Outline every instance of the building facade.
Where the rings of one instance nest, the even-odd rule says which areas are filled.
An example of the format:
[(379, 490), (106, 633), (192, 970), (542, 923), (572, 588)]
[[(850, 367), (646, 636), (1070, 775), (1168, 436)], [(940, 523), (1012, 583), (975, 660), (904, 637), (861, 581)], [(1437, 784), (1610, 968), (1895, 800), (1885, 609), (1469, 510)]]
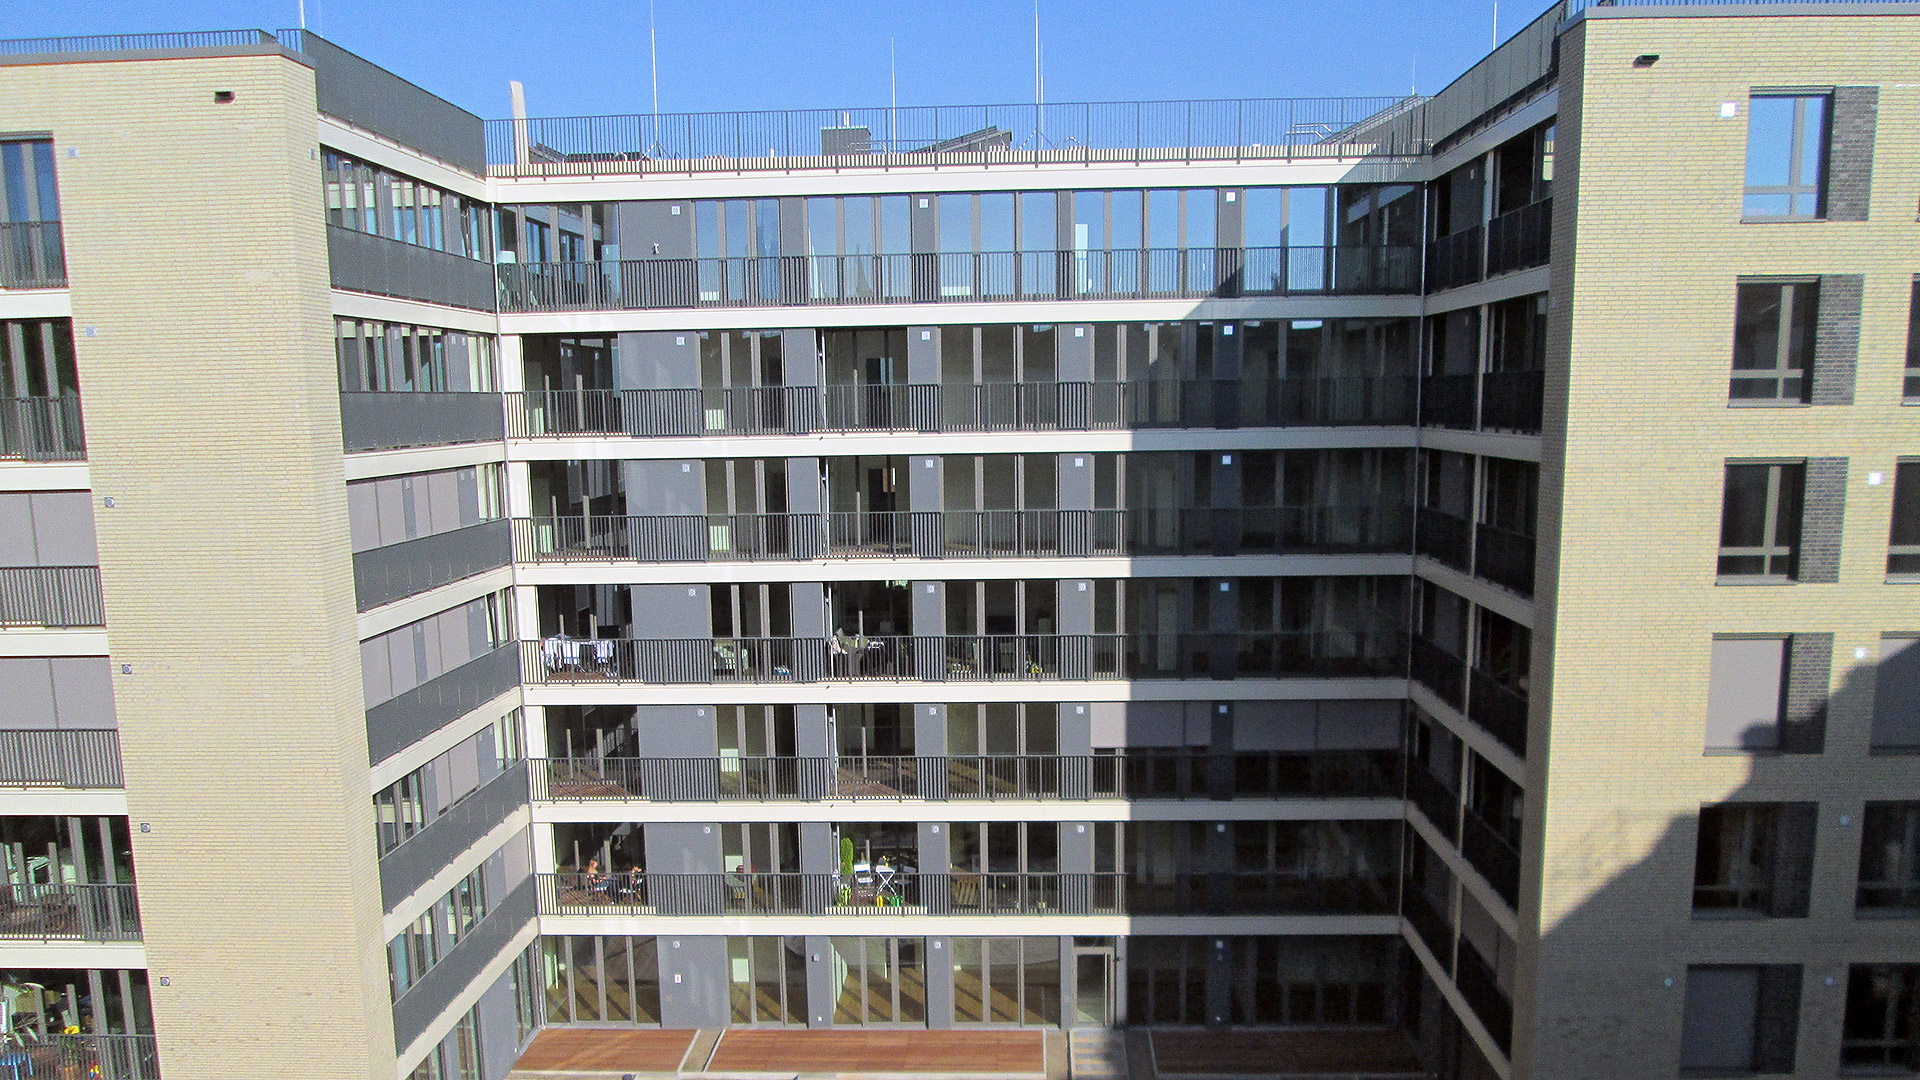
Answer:
[(1111, 1076), (1134, 1029), (1260, 1030), (1299, 1038), (1341, 1073), (1450, 1079), (1920, 1072), (1920, 458), (1919, 4), (1559, 4), (1435, 97), (480, 120), (310, 33), (250, 31), (0, 43), (0, 846), (0, 1064), (56, 1075), (499, 1080), (544, 1027), (1045, 1029), (1070, 1032), (1075, 1076)]

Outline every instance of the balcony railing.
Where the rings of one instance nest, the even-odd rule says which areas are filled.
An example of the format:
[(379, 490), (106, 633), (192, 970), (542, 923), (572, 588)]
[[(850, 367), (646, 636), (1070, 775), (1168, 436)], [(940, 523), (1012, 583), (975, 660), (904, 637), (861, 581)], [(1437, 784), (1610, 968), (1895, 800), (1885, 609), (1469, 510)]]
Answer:
[(380, 450), (494, 441), (504, 438), (501, 394), (477, 392), (355, 392), (341, 392), (343, 443), (347, 451)]
[(1498, 430), (1537, 435), (1542, 430), (1544, 399), (1544, 371), (1521, 371), (1486, 372), (1482, 375), (1480, 425), (1483, 430)]
[(1446, 786), (1421, 763), (1407, 766), (1407, 797), (1449, 842), (1457, 839), (1460, 803), (1458, 794)]
[(0, 222), (0, 288), (36, 289), (64, 287), (67, 283), (61, 223), (57, 221), (25, 221), (21, 222)]
[(111, 789), (124, 787), (117, 730), (109, 729), (0, 730), (0, 786), (13, 786), (82, 789)]
[(357, 607), (361, 612), (505, 565), (513, 561), (512, 526), (506, 519), (495, 519), (353, 553)]
[(1473, 373), (1430, 375), (1421, 379), (1419, 416), (1421, 426), (1471, 430), (1475, 422), (1475, 397), (1478, 377)]
[(87, 1080), (160, 1080), (157, 1049), (153, 1035), (131, 1034), (49, 1034), (43, 1038), (27, 1040), (0, 1054), (19, 1054), (19, 1063), (27, 1067), (22, 1076), (62, 1078), (83, 1078)]
[(1125, 249), (1065, 251), (734, 256), (607, 261), (503, 263), (497, 267), (501, 313), (726, 307), (807, 306), (1002, 301), (1042, 301), (1346, 294), (1405, 294), (1419, 291), (1418, 247), (1306, 247)]
[(1399, 796), (1399, 752), (1390, 750), (1210, 753), (1181, 750), (1134, 749), (1090, 756), (1004, 755), (780, 757), (616, 758), (536, 759), (531, 762), (534, 798), (549, 801), (848, 801), (871, 800), (982, 801), (1032, 799), (1386, 798)]
[(1473, 812), (1465, 813), (1461, 839), (1461, 851), (1466, 860), (1478, 870), (1509, 905), (1517, 909), (1520, 878), (1520, 854), (1510, 843)]
[(1527, 716), (1528, 708), (1526, 695), (1514, 689), (1498, 678), (1478, 668), (1472, 668), (1470, 674), (1467, 715), (1517, 755), (1525, 757), (1527, 742)]
[(1457, 709), (1464, 708), (1466, 688), (1466, 665), (1463, 659), (1417, 634), (1410, 638), (1410, 667), (1412, 679), (1424, 685), (1443, 701)]
[(1433, 558), (1464, 573), (1471, 572), (1472, 562), (1471, 544), (1473, 529), (1465, 518), (1435, 507), (1423, 506), (1416, 511), (1415, 552)]
[(140, 938), (139, 918), (134, 886), (130, 884), (58, 884), (0, 885), (0, 940), (39, 940), (134, 941)]
[(33, 566), (29, 567), (0, 567), (0, 626), (39, 626), (55, 628), (104, 626), (104, 615), (99, 568), (95, 566)]
[(941, 682), (1090, 680), (1203, 677), (1224, 678), (1387, 677), (1405, 674), (1405, 635), (1397, 630), (1201, 634), (981, 635), (658, 639), (557, 637), (521, 643), (524, 680), (534, 684), (652, 683), (683, 684), (901, 680)]
[(514, 558), (525, 563), (799, 561), (823, 558), (971, 558), (1212, 554), (1405, 553), (1408, 543), (1408, 513), (1402, 507), (1323, 506), (1221, 509), (921, 511), (622, 516), (571, 516), (514, 519)]
[(1488, 226), (1487, 261), (1487, 276), (1491, 277), (1543, 265), (1549, 261), (1551, 254), (1552, 200), (1547, 198), (1494, 217)]
[[(822, 431), (956, 433), (1216, 427), (1409, 425), (1414, 419), (1414, 380), (1410, 377), (1356, 376), (1262, 380), (899, 384), (508, 392), (508, 436), (514, 438), (614, 435), (637, 437), (681, 437), (809, 434)], [(349, 448), (381, 448), (398, 435), (349, 437)]]
[(1534, 592), (1536, 542), (1534, 538), (1482, 523), (1476, 526), (1477, 537), (1474, 554), (1475, 572), (1477, 576), (1506, 588), (1522, 596), (1532, 596)]
[(1513, 1007), (1507, 995), (1499, 988), (1495, 972), (1470, 941), (1463, 937), (1459, 943), (1458, 969), (1454, 980), (1462, 996), (1504, 1053), (1511, 1054), (1512, 1040)]
[(19, 458), (29, 461), (55, 461), (84, 460), (85, 446), (78, 394), (56, 396), (0, 398), (0, 458)]
[(1454, 966), (1454, 930), (1447, 918), (1438, 910), (1424, 892), (1409, 882), (1403, 890), (1403, 915), (1421, 939), (1433, 953), (1443, 970), (1451, 974)]
[(906, 915), (1057, 914), (1218, 915), (1390, 914), (1397, 910), (1396, 884), (1391, 876), (1367, 874), (1322, 875), (1271, 871), (1133, 875), (1121, 873), (926, 873), (878, 868), (845, 874), (784, 872), (669, 873), (640, 872), (590, 876), (579, 872), (539, 873), (539, 911), (542, 916), (757, 915)]
[(1435, 292), (1475, 283), (1483, 279), (1483, 253), (1485, 242), (1485, 229), (1477, 224), (1429, 242), (1427, 250), (1427, 292)]

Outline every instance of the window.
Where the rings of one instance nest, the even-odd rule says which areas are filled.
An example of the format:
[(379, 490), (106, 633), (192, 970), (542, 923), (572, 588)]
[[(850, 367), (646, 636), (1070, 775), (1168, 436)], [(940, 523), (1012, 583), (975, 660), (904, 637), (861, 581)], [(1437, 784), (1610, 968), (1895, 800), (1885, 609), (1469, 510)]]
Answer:
[(1749, 101), (1749, 128), (1743, 217), (1749, 219), (1814, 219), (1824, 215), (1829, 132), (1830, 97), (1825, 94), (1755, 94)]
[(1725, 473), (1718, 573), (1720, 577), (1780, 581), (1796, 578), (1805, 469), (1804, 462), (1727, 464)]
[(659, 950), (654, 936), (543, 936), (539, 942), (540, 991), (544, 993), (543, 1021), (547, 1026), (586, 1023), (659, 1024), (661, 1015)]
[(0, 177), (5, 181), (0, 187), (0, 222), (59, 221), (60, 217), (55, 178), (53, 147), (51, 140), (0, 140)]
[(1683, 1033), (1680, 1066), (1681, 1075), (1728, 1075), (1793, 1072), (1796, 1047), (1802, 974), (1800, 965), (1763, 965), (1729, 966), (1689, 966), (1683, 1008)]
[(1814, 803), (1732, 803), (1703, 807), (1700, 813), (1692, 909), (1695, 917), (1805, 917), (1807, 909), (1817, 808)]
[(1907, 345), (1903, 397), (1908, 403), (1920, 402), (1920, 279), (1913, 284), (1910, 301), (1909, 328)]
[(1857, 909), (1877, 914), (1920, 915), (1920, 802), (1871, 802), (1866, 805), (1863, 826), (1856, 903)]
[(731, 1018), (734, 1025), (803, 1025), (807, 1023), (806, 939), (802, 937), (755, 936), (737, 937), (727, 938), (731, 993)]
[(327, 222), (332, 225), (484, 261), (491, 260), (490, 232), (481, 225), (486, 216), (486, 207), (424, 183), (328, 150), (322, 159)]
[(1920, 576), (1920, 460), (1900, 461), (1896, 467), (1887, 566), (1889, 576)]
[(1877, 751), (1920, 751), (1920, 637), (1909, 635), (1882, 635), (1875, 677), (1875, 690), (1870, 746)]
[[(835, 1025), (857, 1025), (898, 1023), (924, 1024), (926, 995), (924, 955), (924, 939), (832, 937), (833, 974), (839, 986), (832, 1020)], [(953, 942), (957, 952), (960, 941)]]
[(424, 976), (440, 957), (439, 939), (436, 931), (438, 905), (421, 915), (389, 943), (389, 955), (392, 998), (397, 1001)]
[(1920, 1071), (1920, 964), (1895, 964), (1891, 965), (1855, 965), (1850, 968), (1843, 1031), (1841, 1067), (1881, 1074), (1888, 1070)]
[(1777, 748), (1785, 695), (1788, 643), (1785, 637), (1727, 637), (1713, 640), (1709, 682), (1706, 746), (1708, 750), (1766, 750)]
[(1807, 402), (1814, 349), (1819, 282), (1748, 281), (1737, 284), (1732, 375), (1729, 396), (1734, 403)]

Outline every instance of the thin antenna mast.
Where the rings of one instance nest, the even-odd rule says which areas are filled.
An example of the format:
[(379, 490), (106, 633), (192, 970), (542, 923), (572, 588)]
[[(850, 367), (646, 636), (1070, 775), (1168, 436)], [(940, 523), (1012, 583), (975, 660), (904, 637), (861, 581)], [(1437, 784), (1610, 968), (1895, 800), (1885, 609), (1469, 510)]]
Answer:
[(1492, 9), (1493, 18), (1492, 37), (1492, 46), (1497, 48), (1500, 42), (1499, 35), (1499, 19), (1498, 0), (1493, 0)]
[(1034, 50), (1035, 72), (1036, 130), (1036, 150), (1044, 141), (1044, 87), (1040, 22), (1040, 0), (1034, 0)]
[(299, 0), (298, 7), (298, 12), (299, 26), (304, 31), (307, 27), (306, 12), (304, 0)]
[(890, 86), (890, 108), (888, 118), (887, 141), (887, 151), (891, 154), (895, 149), (895, 115), (897, 111), (897, 69), (895, 53), (895, 39), (890, 36), (889, 43)]

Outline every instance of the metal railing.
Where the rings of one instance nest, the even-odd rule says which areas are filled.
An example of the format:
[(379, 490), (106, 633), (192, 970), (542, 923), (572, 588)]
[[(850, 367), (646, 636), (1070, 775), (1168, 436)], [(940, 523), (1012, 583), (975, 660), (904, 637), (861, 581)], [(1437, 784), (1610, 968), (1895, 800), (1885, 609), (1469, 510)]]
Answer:
[(839, 916), (1026, 914), (1153, 914), (1390, 914), (1397, 910), (1397, 884), (1390, 875), (1266, 871), (1163, 874), (1027, 872), (928, 872), (878, 868), (847, 873), (756, 872), (587, 874), (578, 872), (538, 873), (539, 913), (544, 916), (753, 915), (809, 914)]
[(1516, 848), (1469, 809), (1464, 818), (1460, 841), (1462, 854), (1468, 863), (1475, 867), (1509, 905), (1517, 909), (1520, 878), (1520, 855)]
[(1146, 510), (995, 510), (533, 517), (513, 519), (515, 560), (525, 563), (640, 562), (712, 562), (906, 557), (967, 558), (1313, 553), (1404, 553), (1408, 550), (1410, 514), (1401, 506), (1315, 506)]
[(1410, 670), (1413, 680), (1426, 686), (1443, 701), (1457, 709), (1463, 709), (1465, 702), (1466, 664), (1464, 660), (1416, 633), (1410, 639)]
[(501, 313), (754, 307), (1138, 299), (1341, 294), (1411, 294), (1420, 291), (1419, 248), (1412, 246), (1096, 249), (1070, 251), (731, 256), (560, 262), (500, 263), (496, 268)]
[(1462, 996), (1504, 1053), (1511, 1054), (1512, 1040), (1513, 1006), (1505, 993), (1499, 988), (1497, 976), (1493, 968), (1481, 955), (1470, 939), (1463, 935), (1459, 942), (1455, 982)]
[(144, 34), (125, 34), (8, 39), (0, 40), (0, 55), (17, 56), (68, 53), (230, 47), (274, 43), (276, 38), (262, 30), (246, 29)]
[(64, 287), (68, 281), (60, 221), (25, 221), (21, 222), (0, 222), (0, 288), (38, 289)]
[(1469, 697), (1466, 714), (1517, 755), (1524, 758), (1526, 752), (1528, 702), (1525, 694), (1509, 686), (1502, 680), (1476, 667), (1469, 670)]
[(33, 566), (29, 567), (0, 567), (0, 626), (42, 626), (52, 628), (104, 626), (104, 615), (99, 566)]
[(1475, 575), (1504, 587), (1522, 596), (1532, 597), (1534, 590), (1535, 564), (1537, 543), (1535, 538), (1481, 523), (1476, 526), (1477, 536), (1474, 553)]
[(1458, 794), (1446, 786), (1421, 763), (1407, 765), (1407, 798), (1449, 842), (1458, 837), (1460, 803)]
[[(930, 433), (1214, 427), (1408, 425), (1414, 421), (1414, 379), (1409, 376), (1336, 376), (1284, 379), (1108, 381), (959, 384), (906, 384), (531, 391), (506, 393), (508, 438), (531, 438), (582, 435), (624, 435), (633, 437), (787, 435), (832, 431), (909, 431)], [(343, 398), (384, 398), (391, 395), (343, 394)], [(1470, 387), (1467, 424), (1471, 425)]]
[(1426, 895), (1409, 881), (1403, 891), (1402, 915), (1436, 957), (1443, 970), (1451, 974), (1454, 966), (1454, 931), (1450, 922)]
[(79, 789), (110, 789), (124, 787), (117, 729), (109, 729), (0, 730), (0, 786), (45, 787)]
[(852, 801), (865, 800), (990, 801), (1008, 799), (1388, 798), (1400, 796), (1399, 753), (1392, 750), (1317, 751), (1308, 753), (1253, 751), (1213, 754), (1202, 751), (1138, 748), (1093, 756), (989, 755), (790, 757), (739, 756), (533, 759), (530, 764), (534, 798), (547, 801)]
[(1487, 260), (1486, 275), (1490, 277), (1544, 265), (1551, 259), (1552, 199), (1546, 198), (1494, 217), (1487, 225)]
[(593, 116), (488, 121), (484, 127), (490, 176), (584, 175), (661, 172), (734, 171), (751, 168), (841, 168), (871, 165), (1019, 162), (1120, 163), (1311, 159), (1418, 155), (1428, 148), (1418, 123), (1361, 141), (1355, 136), (1369, 121), (1404, 110), (1424, 99), (1392, 97), (1317, 98), (976, 105)]
[(79, 397), (76, 393), (56, 396), (20, 397), (0, 397), (0, 457), (39, 461), (84, 460), (86, 456)]
[(967, 635), (645, 639), (556, 637), (521, 642), (524, 681), (531, 684), (630, 683), (684, 684), (899, 680), (938, 682), (1088, 680), (1209, 677), (1215, 678), (1388, 677), (1405, 675), (1407, 635), (1396, 629), (1248, 633)]
[(43, 1037), (25, 1036), (5, 1052), (19, 1055), (18, 1064), (27, 1067), (23, 1076), (101, 1080), (160, 1080), (157, 1049), (153, 1035), (137, 1034), (50, 1034)]
[(1481, 430), (1500, 430), (1537, 435), (1542, 429), (1544, 406), (1544, 371), (1485, 372), (1481, 377), (1481, 408), (1479, 421)]
[(45, 940), (132, 941), (141, 938), (135, 887), (131, 884), (18, 884), (0, 885), (0, 940)]
[(1472, 431), (1475, 423), (1477, 384), (1478, 376), (1472, 373), (1424, 376), (1420, 383), (1419, 423), (1423, 426), (1436, 426)]
[(512, 524), (505, 518), (497, 518), (353, 553), (357, 609), (363, 612), (390, 602), (510, 564), (513, 558)]
[(1430, 241), (1426, 250), (1426, 290), (1431, 293), (1475, 283), (1484, 278), (1485, 227), (1476, 224)]
[(344, 391), (340, 394), (343, 446), (348, 452), (498, 441), (505, 435), (502, 394), (487, 392)]
[(1472, 565), (1472, 542), (1473, 526), (1463, 517), (1435, 507), (1423, 506), (1416, 510), (1415, 552), (1433, 558), (1464, 573), (1470, 573)]

